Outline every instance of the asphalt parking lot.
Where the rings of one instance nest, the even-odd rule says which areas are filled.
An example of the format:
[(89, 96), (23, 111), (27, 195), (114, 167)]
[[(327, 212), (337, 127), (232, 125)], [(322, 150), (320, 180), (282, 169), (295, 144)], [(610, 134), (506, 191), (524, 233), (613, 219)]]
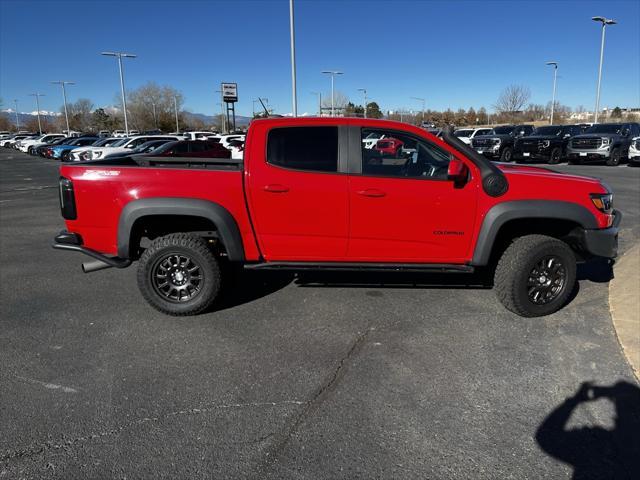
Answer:
[[(627, 407), (624, 383), (607, 390), (609, 398), (577, 403), (570, 419), (570, 427), (586, 427), (565, 439), (556, 413), (585, 381), (604, 387), (623, 382), (637, 384), (616, 340), (607, 304), (610, 266), (600, 263), (580, 268), (580, 286), (568, 307), (549, 317), (525, 320), (504, 310), (489, 289), (465, 285), (472, 279), (408, 276), (361, 277), (342, 274), (303, 279), (257, 272), (236, 279), (231, 300), (215, 312), (191, 318), (170, 318), (151, 309), (137, 291), (134, 268), (82, 274), (79, 255), (50, 249), (51, 238), (63, 227), (57, 200), (57, 163), (4, 149), (0, 153), (0, 478), (570, 478), (575, 470), (606, 476), (614, 464), (631, 479), (638, 462), (628, 428), (638, 425), (637, 409)], [(615, 206), (624, 212), (620, 249), (625, 252), (640, 236), (640, 168), (565, 165), (554, 168), (603, 178), (616, 191)], [(588, 430), (598, 425), (611, 431), (606, 440)]]

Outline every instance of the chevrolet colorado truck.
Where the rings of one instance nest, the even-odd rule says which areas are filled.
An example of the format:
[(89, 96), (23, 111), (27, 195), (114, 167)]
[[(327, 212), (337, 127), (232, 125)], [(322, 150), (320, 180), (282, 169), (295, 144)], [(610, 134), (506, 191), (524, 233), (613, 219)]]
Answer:
[[(137, 261), (137, 283), (144, 298), (157, 310), (172, 315), (194, 315), (212, 307), (226, 278), (222, 265), (232, 263), (247, 269), (410, 271), (470, 273), (477, 269), (491, 272), (497, 297), (508, 310), (529, 317), (551, 314), (564, 306), (576, 282), (576, 263), (594, 256), (615, 258), (621, 214), (612, 207), (612, 191), (597, 179), (559, 173), (537, 167), (493, 163), (460, 141), (449, 128), (438, 138), (417, 127), (391, 121), (349, 118), (268, 118), (251, 122), (243, 160), (177, 157), (144, 157), (143, 163), (132, 157), (65, 164), (60, 167), (60, 208), (67, 227), (55, 237), (54, 248), (80, 252), (94, 259), (82, 265), (85, 273), (109, 267), (125, 268)], [(407, 153), (401, 156), (365, 148), (362, 140), (373, 135), (401, 140)]]

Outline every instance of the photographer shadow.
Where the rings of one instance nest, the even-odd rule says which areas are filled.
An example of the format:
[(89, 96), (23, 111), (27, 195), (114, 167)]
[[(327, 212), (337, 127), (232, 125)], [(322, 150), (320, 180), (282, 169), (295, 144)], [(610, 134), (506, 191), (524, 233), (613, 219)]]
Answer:
[[(574, 467), (573, 479), (640, 479), (640, 389), (635, 385), (623, 380), (610, 387), (598, 387), (584, 382), (574, 396), (567, 399), (553, 411), (549, 415), (536, 431), (536, 439), (541, 449), (551, 456)], [(615, 427), (609, 430), (600, 426), (583, 427), (567, 430), (567, 425), (574, 410), (580, 404), (601, 398), (609, 399), (616, 407)]]

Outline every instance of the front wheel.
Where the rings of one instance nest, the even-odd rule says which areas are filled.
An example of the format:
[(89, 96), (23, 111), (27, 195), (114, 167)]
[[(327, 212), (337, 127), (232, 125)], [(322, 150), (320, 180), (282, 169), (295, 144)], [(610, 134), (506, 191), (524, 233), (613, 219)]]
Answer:
[(174, 233), (154, 240), (141, 256), (137, 276), (138, 286), (143, 296), (152, 307), (166, 314), (180, 316), (199, 314), (208, 309), (217, 298), (221, 285), (220, 267), (216, 257), (202, 238), (186, 233)]
[(566, 243), (552, 237), (541, 235), (528, 235), (516, 239), (504, 252), (497, 265), (494, 278), (494, 286), (497, 297), (507, 309), (523, 317), (537, 317), (551, 314), (563, 307), (571, 293), (576, 281), (576, 261), (574, 253)]
[(507, 147), (505, 147), (501, 155), (500, 160), (503, 162), (511, 162), (513, 157), (513, 152), (511, 148)]
[(553, 164), (554, 165), (560, 163), (562, 158), (562, 152), (561, 148), (555, 147), (552, 151), (549, 158), (549, 164)]
[(606, 162), (607, 167), (608, 166), (615, 166), (619, 165), (621, 157), (621, 153), (619, 148), (614, 148), (611, 152), (609, 157)]

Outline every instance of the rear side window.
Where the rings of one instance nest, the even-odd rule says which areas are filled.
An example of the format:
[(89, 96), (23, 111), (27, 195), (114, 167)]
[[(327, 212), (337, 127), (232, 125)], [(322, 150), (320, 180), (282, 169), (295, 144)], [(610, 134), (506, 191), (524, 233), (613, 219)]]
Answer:
[(272, 129), (269, 133), (267, 151), (267, 162), (273, 165), (291, 169), (311, 171), (330, 172), (337, 172), (338, 156), (338, 127), (288, 127)]

